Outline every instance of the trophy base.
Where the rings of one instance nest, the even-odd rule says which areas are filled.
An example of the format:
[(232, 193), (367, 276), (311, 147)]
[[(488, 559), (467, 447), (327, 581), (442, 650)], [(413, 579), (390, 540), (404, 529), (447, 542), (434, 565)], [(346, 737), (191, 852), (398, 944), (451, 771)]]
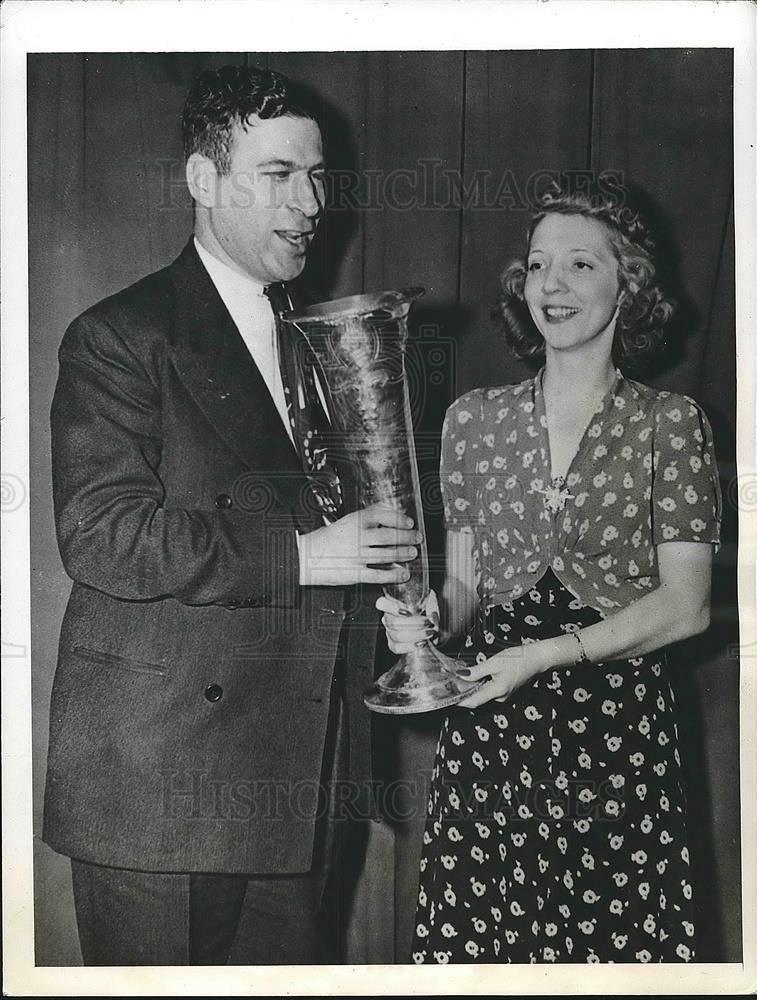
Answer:
[(384, 714), (410, 714), (427, 712), (453, 706), (482, 687), (487, 679), (468, 681), (458, 675), (458, 661), (443, 654), (431, 642), (402, 656), (397, 663), (364, 692), (364, 702), (371, 711)]

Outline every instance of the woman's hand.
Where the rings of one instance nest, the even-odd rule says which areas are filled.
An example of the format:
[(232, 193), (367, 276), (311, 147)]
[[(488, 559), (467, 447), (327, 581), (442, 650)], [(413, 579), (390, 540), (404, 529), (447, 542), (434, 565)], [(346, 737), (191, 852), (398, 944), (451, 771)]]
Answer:
[(476, 708), (494, 699), (507, 700), (516, 690), (536, 677), (549, 667), (542, 644), (537, 642), (506, 648), (480, 664), (458, 671), (459, 675), (467, 680), (476, 681), (488, 676), (490, 680), (480, 689), (459, 703), (461, 707)]
[(429, 590), (424, 607), (425, 614), (413, 614), (411, 610), (397, 600), (384, 596), (377, 600), (376, 607), (384, 613), (381, 619), (386, 631), (388, 644), (391, 651), (399, 655), (409, 652), (428, 641), (437, 641), (439, 633), (439, 608), (435, 591)]

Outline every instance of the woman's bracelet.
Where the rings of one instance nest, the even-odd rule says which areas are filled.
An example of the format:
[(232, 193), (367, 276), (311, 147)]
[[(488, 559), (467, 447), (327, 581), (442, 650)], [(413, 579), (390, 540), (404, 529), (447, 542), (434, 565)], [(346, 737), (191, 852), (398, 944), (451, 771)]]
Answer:
[(579, 648), (579, 657), (575, 660), (575, 664), (589, 664), (591, 661), (588, 656), (578, 631), (571, 633), (577, 641)]

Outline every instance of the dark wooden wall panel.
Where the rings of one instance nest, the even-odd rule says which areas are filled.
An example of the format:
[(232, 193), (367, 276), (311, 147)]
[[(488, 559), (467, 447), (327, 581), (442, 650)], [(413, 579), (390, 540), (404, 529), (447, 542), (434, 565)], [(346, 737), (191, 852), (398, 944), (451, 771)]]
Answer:
[(524, 246), (527, 211), (536, 184), (544, 174), (587, 167), (592, 52), (468, 52), (466, 80), (464, 181), (474, 201), (463, 214), (463, 239), (460, 263), (460, 297), (470, 310), (460, 334), (459, 392), (484, 384), (519, 381), (528, 370), (507, 353), (493, 329), (489, 314), (495, 302), (500, 271)]
[(459, 238), (459, 214), (444, 203), (430, 181), (435, 172), (458, 168), (462, 151), (462, 54), (458, 53), (369, 53), (367, 70), (371, 81), (366, 112), (366, 167), (380, 170), (380, 196), (377, 204), (367, 212), (365, 256), (366, 287), (396, 287), (416, 283), (426, 287), (428, 301), (436, 306), (454, 304), (456, 299)]
[(714, 51), (668, 50), (663, 59), (649, 50), (598, 51), (595, 84), (595, 122), (592, 139), (592, 164), (595, 169), (616, 168), (645, 192), (653, 216), (657, 219), (664, 241), (669, 275), (677, 287), (681, 305), (674, 330), (685, 344), (672, 368), (656, 376), (658, 383), (695, 395), (700, 391), (701, 362), (710, 324), (712, 302), (732, 196), (732, 125), (731, 90), (732, 68), (728, 53)]

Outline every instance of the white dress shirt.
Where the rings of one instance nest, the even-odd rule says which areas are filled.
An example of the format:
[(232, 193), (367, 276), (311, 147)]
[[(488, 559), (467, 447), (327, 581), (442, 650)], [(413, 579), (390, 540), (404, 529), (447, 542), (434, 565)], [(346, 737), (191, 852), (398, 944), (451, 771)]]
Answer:
[(207, 251), (195, 237), (194, 243), (200, 258), (240, 333), (269, 390), (289, 437), (293, 440), (279, 364), (276, 326), (270, 302), (264, 293), (264, 286), (248, 276), (237, 272)]

